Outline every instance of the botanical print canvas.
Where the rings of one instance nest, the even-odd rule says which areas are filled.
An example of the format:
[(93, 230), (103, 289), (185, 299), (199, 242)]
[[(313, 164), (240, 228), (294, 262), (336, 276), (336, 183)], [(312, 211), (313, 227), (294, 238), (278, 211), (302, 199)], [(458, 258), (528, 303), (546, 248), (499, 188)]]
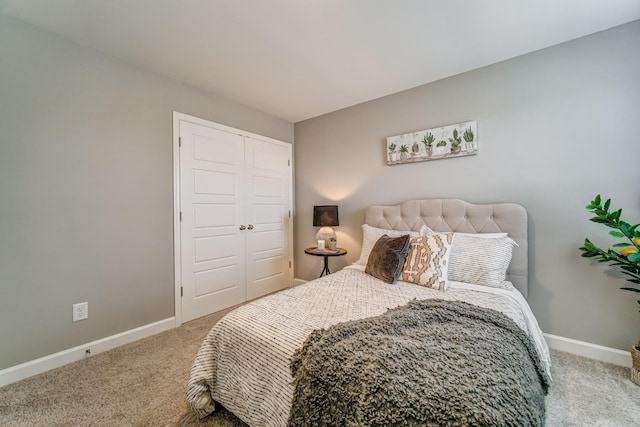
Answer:
[(448, 158), (478, 154), (477, 124), (476, 120), (467, 122), (400, 135), (387, 137), (387, 164), (391, 165), (405, 163)]

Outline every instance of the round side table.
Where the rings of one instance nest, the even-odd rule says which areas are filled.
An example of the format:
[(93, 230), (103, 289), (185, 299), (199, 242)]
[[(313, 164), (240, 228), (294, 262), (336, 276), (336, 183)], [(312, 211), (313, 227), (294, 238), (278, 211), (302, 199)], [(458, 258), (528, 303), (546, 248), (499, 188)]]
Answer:
[(320, 249), (316, 247), (305, 248), (305, 253), (316, 256), (324, 256), (324, 267), (321, 273), (320, 277), (326, 274), (330, 274), (331, 273), (329, 269), (328, 262), (328, 257), (341, 256), (347, 254), (347, 250), (343, 248), (336, 248), (335, 250), (329, 249)]

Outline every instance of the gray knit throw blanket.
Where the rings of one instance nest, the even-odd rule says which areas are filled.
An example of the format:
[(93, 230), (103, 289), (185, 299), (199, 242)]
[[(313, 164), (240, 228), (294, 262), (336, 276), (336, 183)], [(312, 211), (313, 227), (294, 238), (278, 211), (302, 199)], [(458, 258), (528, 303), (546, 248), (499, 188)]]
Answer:
[(543, 426), (545, 422), (545, 396), (549, 386), (549, 380), (532, 341), (511, 319), (499, 312), (458, 301), (430, 300), (414, 301), (404, 306), (390, 310), (381, 316), (337, 324), (325, 330), (315, 330), (291, 359), (291, 366), (295, 389), (288, 426)]

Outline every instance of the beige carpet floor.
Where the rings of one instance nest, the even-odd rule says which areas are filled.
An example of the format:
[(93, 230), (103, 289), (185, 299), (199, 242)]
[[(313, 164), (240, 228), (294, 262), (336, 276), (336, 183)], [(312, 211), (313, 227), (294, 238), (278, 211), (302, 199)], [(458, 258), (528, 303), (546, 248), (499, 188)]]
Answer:
[[(230, 413), (224, 410), (200, 421), (186, 410), (185, 393), (190, 367), (201, 342), (210, 328), (226, 312), (221, 312), (185, 324), (180, 327), (88, 358), (19, 382), (0, 388), (0, 426), (110, 426), (173, 426), (228, 427), (245, 425)], [(640, 426), (640, 387), (629, 381), (629, 369), (623, 368), (560, 352), (552, 352), (554, 382), (547, 398), (547, 426), (581, 426), (618, 427)]]

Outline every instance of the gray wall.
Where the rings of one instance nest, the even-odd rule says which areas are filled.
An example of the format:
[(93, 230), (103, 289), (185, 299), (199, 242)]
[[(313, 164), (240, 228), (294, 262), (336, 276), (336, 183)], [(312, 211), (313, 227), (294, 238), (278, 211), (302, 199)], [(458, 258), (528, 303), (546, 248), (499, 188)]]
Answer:
[[(173, 245), (172, 111), (178, 111), (289, 142), (293, 142), (293, 124), (127, 65), (0, 14), (0, 234), (0, 369), (174, 316)], [(72, 303), (89, 301), (89, 320), (76, 323), (71, 322)]]
[[(614, 205), (623, 209), (627, 222), (640, 222), (639, 166), (640, 140), (638, 129), (640, 114), (640, 20), (630, 24), (302, 122), (295, 124), (296, 198), (296, 278), (313, 279), (319, 272), (318, 259), (304, 254), (303, 249), (313, 244), (312, 205), (336, 202), (340, 210), (339, 245), (348, 249), (348, 256), (329, 260), (334, 270), (358, 259), (364, 210), (370, 204), (395, 204), (411, 198), (456, 197), (475, 203), (512, 201), (522, 204), (528, 210), (530, 241), (530, 303), (544, 332), (626, 350), (640, 337), (640, 316), (636, 302), (638, 295), (617, 289), (626, 284), (605, 268), (580, 257), (578, 248), (586, 237), (603, 244), (610, 243), (605, 228), (588, 221), (589, 213), (583, 208), (598, 192), (613, 199)], [(394, 166), (385, 166), (385, 137), (469, 120), (478, 121), (479, 155)]]

